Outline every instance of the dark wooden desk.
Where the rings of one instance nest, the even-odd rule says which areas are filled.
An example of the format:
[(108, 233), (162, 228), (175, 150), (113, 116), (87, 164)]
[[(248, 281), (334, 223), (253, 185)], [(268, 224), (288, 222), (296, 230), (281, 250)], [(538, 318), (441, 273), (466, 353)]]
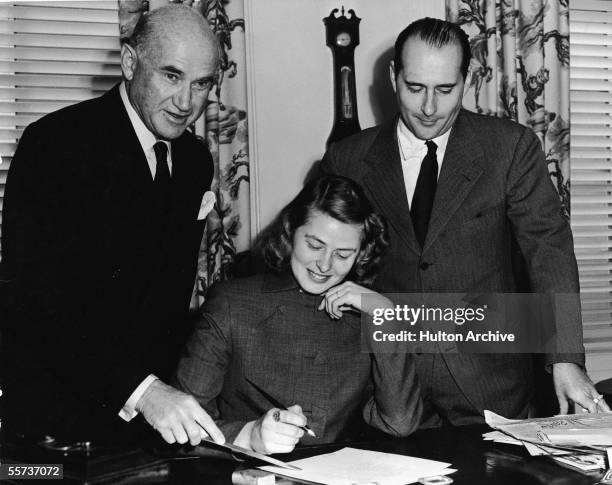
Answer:
[[(489, 429), (485, 425), (420, 431), (405, 439), (381, 439), (351, 443), (353, 447), (407, 455), (448, 462), (459, 471), (450, 476), (457, 485), (477, 484), (514, 485), (531, 484), (554, 485), (589, 485), (598, 482), (604, 472), (585, 474), (560, 466), (547, 457), (529, 457), (525, 450), (518, 446), (498, 444), (481, 440), (481, 434)], [(238, 467), (256, 467), (256, 462), (239, 463), (235, 461), (209, 458), (198, 458), (152, 463), (148, 471), (136, 471), (130, 476), (111, 476), (106, 483), (117, 483), (126, 484), (139, 483), (189, 485), (231, 485), (231, 474)], [(104, 468), (105, 464), (103, 457), (87, 460), (81, 458), (81, 464), (71, 458), (69, 462), (58, 459), (55, 463), (65, 463), (65, 476), (69, 468), (82, 471)], [(289, 455), (278, 456), (284, 460), (297, 459), (338, 449), (347, 444), (302, 448)], [(24, 459), (24, 451), (7, 445), (3, 450), (3, 461), (29, 461), (37, 457), (37, 452), (29, 449), (27, 460)], [(129, 469), (131, 462), (135, 465), (144, 463), (142, 455), (125, 456), (124, 466)], [(70, 483), (82, 483), (83, 479), (65, 480)], [(33, 481), (22, 481), (27, 485)]]

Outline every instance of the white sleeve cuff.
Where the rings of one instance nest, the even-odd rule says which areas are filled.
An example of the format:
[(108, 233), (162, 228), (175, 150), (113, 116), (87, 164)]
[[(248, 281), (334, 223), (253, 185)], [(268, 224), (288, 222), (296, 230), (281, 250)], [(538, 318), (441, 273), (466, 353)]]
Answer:
[(130, 396), (122, 408), (118, 413), (121, 418), (128, 422), (132, 420), (139, 412), (135, 409), (136, 405), (142, 396), (148, 388), (154, 381), (158, 379), (154, 374), (151, 374), (146, 377), (134, 391)]

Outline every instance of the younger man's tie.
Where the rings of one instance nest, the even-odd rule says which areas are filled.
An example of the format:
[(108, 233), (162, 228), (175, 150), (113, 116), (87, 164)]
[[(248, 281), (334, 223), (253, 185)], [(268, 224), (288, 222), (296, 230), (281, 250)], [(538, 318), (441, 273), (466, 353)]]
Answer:
[(436, 154), (437, 145), (432, 141), (426, 141), (428, 151), (422, 162), (413, 197), (410, 212), (415, 232), (416, 237), (422, 247), (423, 247), (427, 232), (429, 221), (437, 184), (438, 166)]

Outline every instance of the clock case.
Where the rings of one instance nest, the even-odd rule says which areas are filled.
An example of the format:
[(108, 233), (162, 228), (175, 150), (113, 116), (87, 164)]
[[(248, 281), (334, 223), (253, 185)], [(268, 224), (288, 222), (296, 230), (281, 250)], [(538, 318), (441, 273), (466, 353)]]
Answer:
[[(361, 130), (358, 119), (358, 114), (356, 93), (354, 55), (355, 48), (359, 43), (359, 24), (361, 19), (357, 17), (353, 9), (349, 9), (346, 16), (343, 6), (341, 14), (337, 16), (339, 9), (333, 9), (328, 17), (323, 19), (326, 29), (326, 44), (331, 50), (333, 55), (334, 99), (334, 124), (327, 142), (328, 146), (332, 143)], [(348, 44), (346, 36), (340, 34), (349, 34)]]

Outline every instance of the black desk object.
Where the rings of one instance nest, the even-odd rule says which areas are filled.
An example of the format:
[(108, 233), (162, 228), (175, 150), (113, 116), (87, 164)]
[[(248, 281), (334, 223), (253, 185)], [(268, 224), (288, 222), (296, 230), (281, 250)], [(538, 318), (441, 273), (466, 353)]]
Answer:
[(597, 391), (604, 396), (604, 398), (609, 406), (612, 406), (612, 377), (599, 382), (595, 386)]
[[(368, 441), (300, 448), (289, 455), (277, 455), (281, 460), (286, 461), (334, 451), (345, 446), (406, 455), (447, 462), (458, 471), (450, 476), (456, 485), (492, 484), (499, 485), (593, 485), (603, 476), (603, 471), (583, 473), (562, 466), (546, 457), (530, 457), (522, 447), (484, 441), (480, 435), (490, 429), (486, 426), (468, 426), (418, 431), (406, 439), (394, 439), (379, 434), (368, 437)], [(2, 463), (12, 462), (31, 463), (64, 463), (64, 483), (103, 483), (124, 484), (231, 485), (231, 474), (237, 467), (248, 468), (256, 467), (259, 463), (250, 461), (242, 463), (228, 459), (205, 458), (166, 460), (138, 450), (123, 450), (123, 454), (97, 456), (95, 450), (90, 457), (74, 456), (67, 458), (45, 456), (38, 450), (6, 444), (0, 451)], [(277, 484), (282, 485), (295, 483), (288, 480), (277, 479)], [(28, 484), (39, 483), (28, 480), (11, 482)]]

